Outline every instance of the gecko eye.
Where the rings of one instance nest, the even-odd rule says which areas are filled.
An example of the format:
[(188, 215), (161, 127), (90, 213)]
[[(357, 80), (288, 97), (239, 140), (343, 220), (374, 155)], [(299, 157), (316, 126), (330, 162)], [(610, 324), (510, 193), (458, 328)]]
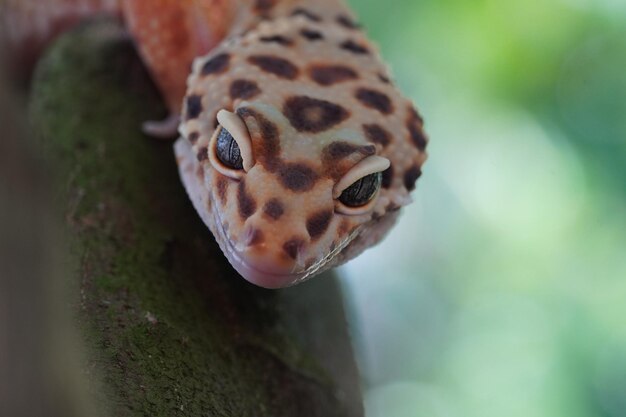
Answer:
[(357, 164), (339, 181), (335, 185), (333, 189), (333, 197), (337, 202), (334, 209), (339, 213), (346, 215), (361, 215), (367, 213), (372, 210), (382, 185), (382, 172), (389, 168), (390, 162), (388, 159), (376, 155), (365, 158)]
[(236, 114), (222, 109), (217, 115), (219, 126), (216, 130), (211, 138), (209, 145), (209, 159), (214, 169), (224, 175), (236, 180), (241, 180), (246, 174), (254, 166), (255, 162), (252, 151), (252, 142), (246, 126), (240, 117)]
[(239, 146), (229, 131), (222, 127), (216, 141), (216, 156), (227, 168), (238, 170), (243, 170), (243, 160)]
[(378, 172), (366, 176), (360, 179), (344, 190), (340, 196), (339, 201), (348, 207), (354, 208), (363, 206), (370, 202), (376, 195), (382, 184), (382, 172)]

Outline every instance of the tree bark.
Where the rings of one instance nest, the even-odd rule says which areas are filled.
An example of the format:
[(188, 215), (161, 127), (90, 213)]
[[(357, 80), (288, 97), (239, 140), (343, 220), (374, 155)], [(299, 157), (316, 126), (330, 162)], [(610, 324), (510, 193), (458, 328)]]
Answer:
[(171, 143), (158, 142), (139, 133), (141, 121), (165, 117), (165, 110), (132, 45), (119, 26), (109, 21), (88, 23), (59, 39), (36, 69), (30, 100), (30, 116), (49, 166), (54, 168), (55, 194), (62, 204), (70, 250), (70, 284), (75, 285), (75, 315), (85, 352), (83, 370), (88, 380), (89, 392), (100, 414), (116, 416), (358, 416), (363, 415), (358, 376), (347, 330), (340, 290), (334, 276), (324, 276), (297, 287), (278, 291), (263, 290), (246, 283), (227, 263), (213, 238), (194, 211), (179, 180)]

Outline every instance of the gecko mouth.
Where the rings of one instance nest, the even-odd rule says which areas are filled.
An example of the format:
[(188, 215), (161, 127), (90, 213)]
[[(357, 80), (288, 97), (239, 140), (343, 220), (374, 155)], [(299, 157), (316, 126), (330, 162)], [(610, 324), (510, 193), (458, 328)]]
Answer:
[(252, 265), (248, 262), (235, 251), (226, 253), (226, 256), (233, 268), (245, 279), (249, 282), (258, 286), (269, 289), (274, 289), (287, 287), (293, 285), (299, 281), (307, 273), (300, 273), (288, 274), (269, 272), (262, 270), (258, 267)]

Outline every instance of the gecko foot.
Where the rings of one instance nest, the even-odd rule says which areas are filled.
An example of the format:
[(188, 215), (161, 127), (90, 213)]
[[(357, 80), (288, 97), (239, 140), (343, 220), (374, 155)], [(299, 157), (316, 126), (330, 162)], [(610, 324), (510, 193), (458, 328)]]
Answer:
[(147, 135), (159, 139), (175, 139), (178, 135), (178, 126), (180, 122), (180, 118), (178, 114), (170, 114), (167, 118), (161, 121), (148, 121), (144, 122), (142, 126), (142, 131)]

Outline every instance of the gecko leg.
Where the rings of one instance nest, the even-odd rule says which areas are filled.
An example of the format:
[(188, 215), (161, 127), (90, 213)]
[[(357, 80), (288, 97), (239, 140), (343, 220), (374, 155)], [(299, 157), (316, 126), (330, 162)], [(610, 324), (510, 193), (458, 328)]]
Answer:
[(144, 124), (144, 132), (159, 137), (175, 136), (177, 122), (186, 88), (186, 81), (191, 69), (193, 59), (209, 52), (225, 37), (235, 13), (235, 5), (233, 0), (122, 0), (122, 7), (128, 28), (133, 35), (139, 51), (143, 59), (159, 88), (172, 116), (160, 122), (148, 122)]

